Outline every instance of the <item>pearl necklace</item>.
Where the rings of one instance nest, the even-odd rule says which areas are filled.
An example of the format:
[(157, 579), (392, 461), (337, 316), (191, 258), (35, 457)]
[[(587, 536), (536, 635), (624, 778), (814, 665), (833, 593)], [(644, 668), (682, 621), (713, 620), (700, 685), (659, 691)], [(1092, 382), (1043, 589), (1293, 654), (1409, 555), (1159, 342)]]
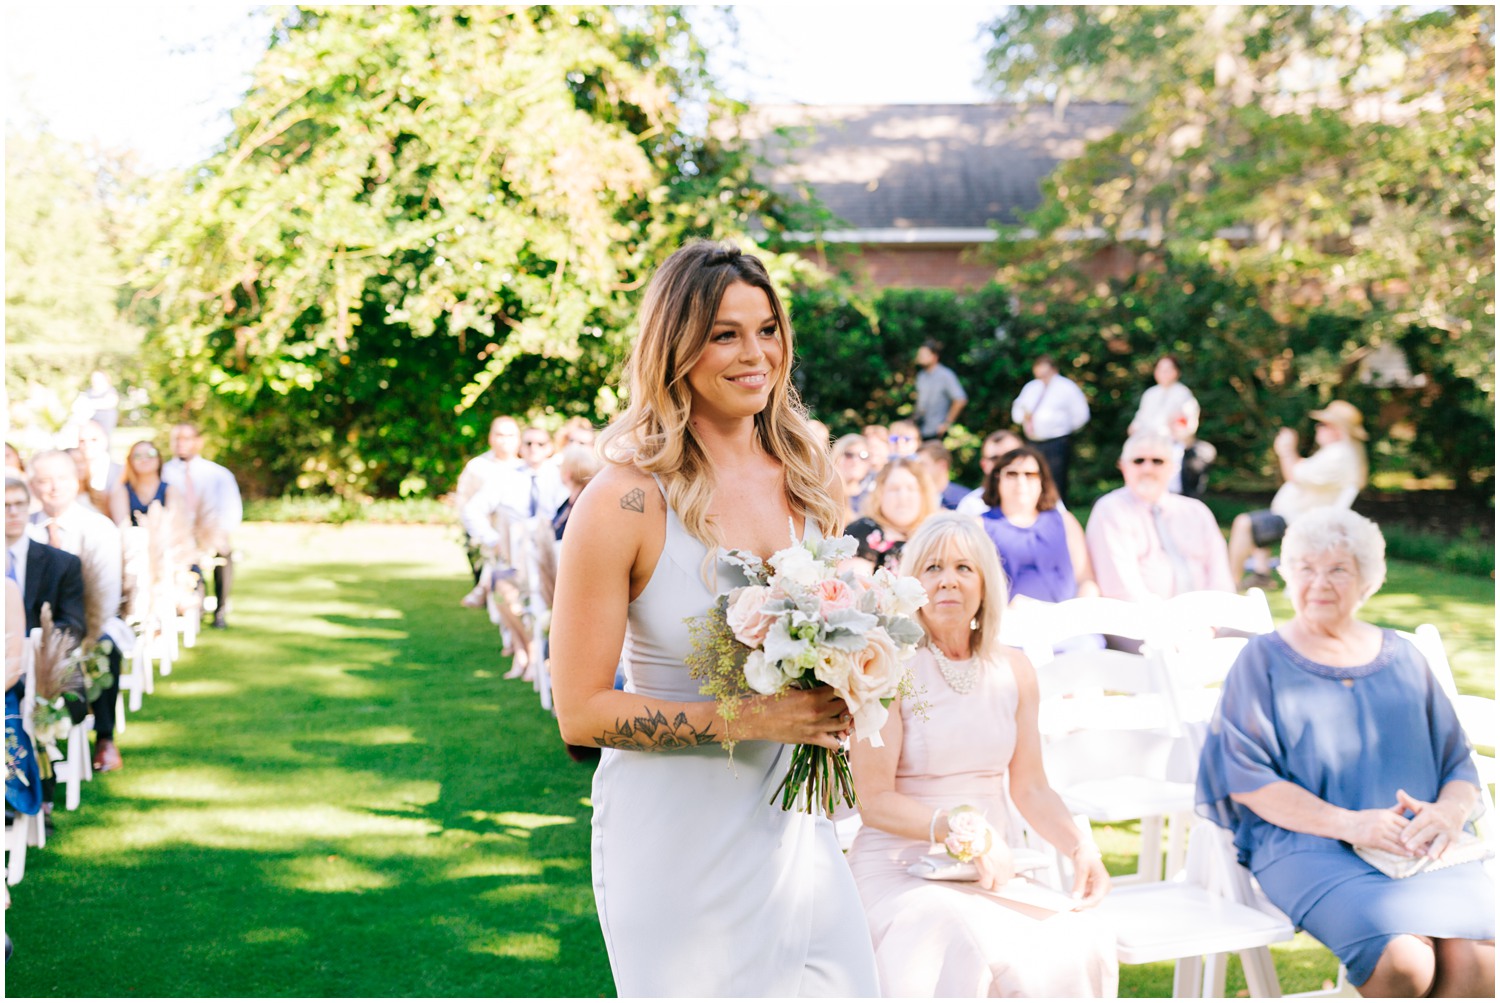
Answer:
[(960, 695), (966, 695), (972, 692), (977, 685), (980, 670), (976, 659), (971, 657), (960, 667), (953, 664), (936, 643), (929, 645), (940, 673), (951, 688)]

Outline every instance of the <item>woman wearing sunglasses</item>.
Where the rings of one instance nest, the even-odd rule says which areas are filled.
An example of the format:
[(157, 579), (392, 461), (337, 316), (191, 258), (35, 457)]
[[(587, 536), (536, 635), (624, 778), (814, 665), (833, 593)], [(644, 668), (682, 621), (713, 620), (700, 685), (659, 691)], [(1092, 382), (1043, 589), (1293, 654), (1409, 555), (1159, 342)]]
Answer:
[(1083, 530), (1075, 517), (1060, 506), (1057, 489), (1041, 452), (1027, 445), (1007, 452), (996, 461), (985, 481), (983, 499), (989, 507), (981, 519), (981, 525), (997, 549), (1011, 592), (1012, 606), (1034, 601), (1054, 603), (1081, 596), (1099, 595)]
[(139, 441), (131, 447), (121, 480), (110, 492), (109, 514), (119, 527), (136, 526), (154, 502), (171, 509), (180, 505), (177, 488), (166, 484), (161, 478), (162, 462), (159, 450), (150, 441)]
[(1201, 501), (1167, 491), (1174, 473), (1172, 440), (1160, 433), (1150, 432), (1130, 436), (1123, 448), (1120, 463), (1125, 485), (1098, 499), (1087, 520), (1086, 541), (1101, 595), (1133, 601), (1170, 597), (1181, 593), (1206, 589), (1234, 591), (1225, 541), (1210, 510)]

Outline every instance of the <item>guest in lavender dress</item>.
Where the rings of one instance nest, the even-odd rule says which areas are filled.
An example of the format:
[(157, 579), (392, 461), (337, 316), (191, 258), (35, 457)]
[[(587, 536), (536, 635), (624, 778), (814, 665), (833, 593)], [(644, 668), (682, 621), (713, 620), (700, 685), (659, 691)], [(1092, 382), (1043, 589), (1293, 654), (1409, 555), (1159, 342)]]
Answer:
[(1059, 497), (1050, 472), (1039, 451), (1028, 446), (1012, 450), (999, 459), (986, 479), (984, 500), (990, 508), (983, 514), (981, 524), (997, 549), (1015, 606), (1017, 597), (1055, 603), (1081, 596), (1098, 596), (1083, 529), (1074, 516), (1058, 506)]

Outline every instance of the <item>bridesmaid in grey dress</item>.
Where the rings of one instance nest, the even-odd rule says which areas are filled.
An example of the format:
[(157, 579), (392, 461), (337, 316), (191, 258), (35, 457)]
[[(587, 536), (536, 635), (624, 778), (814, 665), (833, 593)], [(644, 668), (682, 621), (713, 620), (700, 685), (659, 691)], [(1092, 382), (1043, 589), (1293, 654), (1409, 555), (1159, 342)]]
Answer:
[[(701, 242), (680, 249), (660, 268), (643, 300), (639, 335), (629, 362), (630, 408), (599, 437), (606, 466), (576, 501), (560, 559), (552, 631), (555, 703), (565, 741), (604, 748), (593, 789), (593, 879), (601, 923), (619, 996), (878, 996), (874, 959), (860, 901), (829, 820), (771, 805), (795, 742), (836, 748), (849, 729), (847, 706), (826, 688), (755, 699), (727, 723), (682, 664), (690, 644), (685, 620), (706, 613), (716, 593), (744, 582), (719, 556), (721, 546), (769, 555), (792, 541), (837, 532), (841, 509), (839, 482), (824, 444), (809, 430), (790, 381), (793, 335), (762, 263), (730, 246)], [(623, 649), (625, 691), (611, 685)], [(732, 762), (719, 743), (736, 740)]]

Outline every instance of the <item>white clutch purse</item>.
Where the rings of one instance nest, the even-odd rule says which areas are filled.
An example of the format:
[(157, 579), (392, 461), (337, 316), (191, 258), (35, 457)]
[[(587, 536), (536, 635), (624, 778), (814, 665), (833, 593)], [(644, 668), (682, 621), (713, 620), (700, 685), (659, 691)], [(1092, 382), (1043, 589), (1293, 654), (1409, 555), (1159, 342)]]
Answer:
[(946, 853), (926, 855), (908, 867), (908, 874), (929, 880), (962, 881), (973, 881), (978, 879), (977, 866), (972, 862), (961, 862)]
[(1356, 845), (1352, 848), (1358, 856), (1390, 877), (1396, 879), (1406, 878), (1421, 873), (1475, 861), (1487, 860), (1494, 855), (1492, 850), (1485, 842), (1469, 832), (1462, 832), (1457, 842), (1450, 847), (1438, 861), (1425, 856), (1407, 857), (1376, 848)]
[[(922, 857), (908, 868), (908, 874), (929, 880), (964, 881), (974, 881), (978, 879), (977, 866), (972, 862), (962, 863), (944, 852)], [(1011, 852), (1017, 874), (1023, 874), (1045, 869), (1049, 863), (1046, 853), (1026, 848), (1012, 848)]]

